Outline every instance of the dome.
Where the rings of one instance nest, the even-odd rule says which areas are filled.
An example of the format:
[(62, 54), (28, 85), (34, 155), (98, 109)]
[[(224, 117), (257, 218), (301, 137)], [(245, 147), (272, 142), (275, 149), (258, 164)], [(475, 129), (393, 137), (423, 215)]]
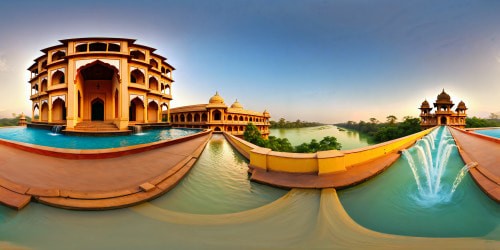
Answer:
[(243, 109), (243, 106), (239, 103), (237, 99), (236, 100), (231, 106), (231, 108), (238, 109)]
[(437, 101), (442, 101), (451, 102), (451, 98), (450, 97), (444, 90), (443, 88), (443, 90), (437, 97)]
[(466, 110), (467, 109), (465, 103), (462, 101), (461, 100), (457, 107), (457, 109), (459, 109)]
[(216, 94), (210, 98), (209, 103), (212, 104), (222, 104), (224, 103), (224, 99), (223, 98), (219, 96), (218, 92), (216, 92)]
[(428, 108), (430, 108), (430, 106), (428, 102), (426, 101), (428, 100), (424, 100), (424, 102), (422, 102), (421, 107), (421, 109)]

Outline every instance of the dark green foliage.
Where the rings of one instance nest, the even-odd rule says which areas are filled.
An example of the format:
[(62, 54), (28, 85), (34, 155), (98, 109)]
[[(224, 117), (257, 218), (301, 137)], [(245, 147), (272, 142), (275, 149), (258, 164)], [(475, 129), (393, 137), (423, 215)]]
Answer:
[(274, 121), (270, 121), (270, 128), (296, 128), (311, 127), (324, 125), (324, 124), (316, 122), (309, 122), (297, 120), (294, 122), (287, 121), (283, 118), (279, 118), (281, 119), (278, 122)]
[(269, 136), (269, 138), (266, 142), (264, 147), (268, 148), (274, 151), (283, 152), (293, 152), (294, 150), (293, 146), (291, 144), (287, 138), (278, 138), (274, 136)]
[(262, 139), (262, 135), (256, 126), (252, 123), (248, 123), (243, 135), (244, 139), (249, 142), (259, 146), (264, 147), (265, 146), (265, 142), (263, 138)]
[(478, 118), (474, 116), (475, 117), (470, 118), (466, 118), (466, 127), (469, 128), (489, 127), (500, 127), (500, 119), (486, 119)]
[(396, 123), (396, 117), (391, 115), (387, 117), (387, 123), (378, 123), (377, 119), (370, 118), (371, 122), (367, 122), (361, 121), (358, 123), (351, 121), (345, 122), (347, 123), (337, 124), (337, 126), (343, 127), (355, 130), (359, 132), (364, 133), (370, 136), (377, 142), (382, 142), (391, 140), (402, 137), (421, 131), (420, 122), (420, 118), (404, 117), (404, 122)]
[(313, 139), (310, 144), (304, 143), (294, 148), (291, 144), (287, 138), (278, 138), (270, 135), (268, 140), (263, 139), (261, 134), (257, 127), (250, 122), (247, 126), (243, 136), (245, 140), (258, 146), (268, 148), (274, 151), (283, 152), (313, 153), (319, 151), (338, 149), (337, 150), (341, 149), (341, 144), (337, 142), (337, 138), (329, 136), (323, 138), (319, 143)]

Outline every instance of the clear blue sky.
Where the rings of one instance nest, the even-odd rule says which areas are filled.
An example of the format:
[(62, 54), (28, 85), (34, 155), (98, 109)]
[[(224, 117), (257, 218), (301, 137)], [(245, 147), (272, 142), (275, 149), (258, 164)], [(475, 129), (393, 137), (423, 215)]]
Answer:
[(444, 87), (456, 103), (463, 100), (469, 108), (469, 114), (484, 117), (491, 112), (500, 112), (500, 1), (461, 0), (445, 1), (387, 1), (383, 0), (373, 1), (242, 1), (238, 0), (216, 1), (92, 1), (66, 1), (0, 1), (0, 115), (24, 112), (31, 115), (27, 67), (31, 65), (33, 59), (41, 55), (40, 49), (58, 44), (58, 40), (72, 37), (103, 36), (135, 38), (138, 43), (156, 48), (175, 66), (172, 107), (205, 102), (218, 90), (229, 105), (237, 98), (245, 108), (261, 111), (268, 109), (274, 118), (298, 119), (331, 123), (375, 117), (381, 120), (392, 114), (400, 118), (407, 115), (418, 116), (418, 107), (425, 98), (432, 102)]

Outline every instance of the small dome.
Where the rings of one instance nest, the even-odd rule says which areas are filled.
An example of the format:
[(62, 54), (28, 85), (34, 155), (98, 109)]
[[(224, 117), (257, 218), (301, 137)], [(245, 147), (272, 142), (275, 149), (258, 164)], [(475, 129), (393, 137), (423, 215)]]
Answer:
[(428, 100), (424, 100), (424, 102), (422, 102), (421, 106), (422, 110), (424, 108), (430, 108), (430, 106), (428, 102), (426, 101)]
[(231, 108), (239, 109), (243, 109), (243, 106), (239, 103), (237, 99), (236, 100), (231, 106)]
[(461, 100), (457, 107), (457, 109), (462, 109), (463, 110), (467, 109), (465, 103), (462, 101)]
[(222, 104), (224, 103), (224, 99), (223, 98), (219, 96), (218, 92), (216, 92), (216, 94), (210, 98), (209, 103), (212, 104)]
[(450, 96), (444, 91), (444, 88), (443, 90), (437, 97), (437, 101), (445, 101), (450, 102), (451, 100)]

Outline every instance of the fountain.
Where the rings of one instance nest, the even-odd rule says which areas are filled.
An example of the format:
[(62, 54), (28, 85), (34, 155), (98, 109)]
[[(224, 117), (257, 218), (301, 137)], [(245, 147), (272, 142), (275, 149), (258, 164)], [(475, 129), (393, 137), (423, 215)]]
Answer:
[(53, 135), (60, 135), (60, 133), (63, 127), (62, 125), (56, 125), (52, 127), (51, 132), (50, 134)]
[[(418, 141), (414, 147), (402, 151), (403, 156), (407, 161), (411, 169), (418, 191), (414, 197), (420, 204), (431, 205), (444, 202), (449, 202), (454, 193), (469, 169), (478, 163), (470, 163), (466, 165), (459, 171), (454, 180), (452, 185), (444, 184), (446, 168), (452, 150), (455, 146), (454, 141), (446, 127), (440, 127)], [(440, 133), (437, 148), (436, 145), (436, 139)]]
[(133, 127), (133, 131), (135, 135), (142, 135), (144, 134), (142, 128), (142, 126), (138, 125), (134, 125)]

